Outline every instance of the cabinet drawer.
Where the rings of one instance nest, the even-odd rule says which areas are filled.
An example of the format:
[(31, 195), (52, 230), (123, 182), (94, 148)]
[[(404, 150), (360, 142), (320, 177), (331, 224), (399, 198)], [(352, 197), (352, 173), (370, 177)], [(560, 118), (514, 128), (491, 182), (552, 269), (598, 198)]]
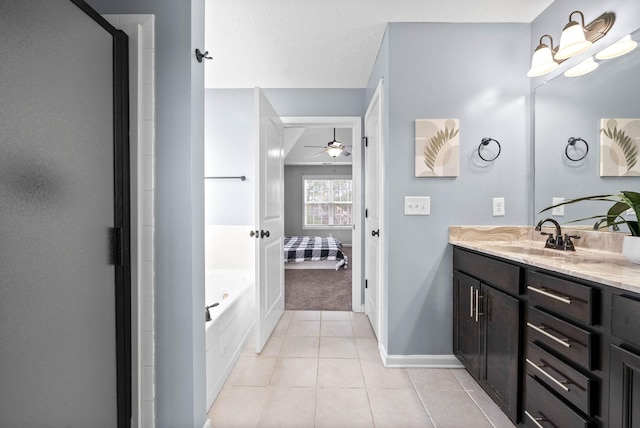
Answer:
[(511, 264), (462, 250), (458, 248), (454, 248), (454, 269), (468, 274), (495, 288), (501, 289), (514, 295), (521, 294), (520, 267)]
[(595, 338), (593, 333), (590, 332), (529, 306), (528, 308), (527, 327), (527, 333), (529, 341), (539, 345), (544, 344), (546, 348), (551, 348), (557, 353), (573, 361), (590, 370), (595, 368), (595, 358), (592, 356), (597, 348), (594, 345)]
[(527, 279), (527, 292), (530, 304), (544, 307), (558, 312), (582, 322), (591, 325), (595, 323), (596, 307), (596, 301), (595, 297), (598, 290), (591, 287), (537, 272), (529, 272)]
[(526, 387), (525, 412), (523, 420), (527, 427), (538, 428), (552, 427), (563, 428), (587, 428), (593, 426), (588, 420), (578, 413), (573, 410), (541, 385), (532, 376), (526, 375)]
[(624, 340), (640, 348), (640, 301), (625, 296), (613, 295), (612, 298), (612, 314), (611, 312), (612, 326), (611, 331), (612, 335)]
[(545, 385), (573, 404), (579, 409), (589, 416), (593, 416), (596, 393), (596, 381), (584, 375), (562, 361), (531, 342), (527, 343), (526, 360), (526, 367), (527, 373)]

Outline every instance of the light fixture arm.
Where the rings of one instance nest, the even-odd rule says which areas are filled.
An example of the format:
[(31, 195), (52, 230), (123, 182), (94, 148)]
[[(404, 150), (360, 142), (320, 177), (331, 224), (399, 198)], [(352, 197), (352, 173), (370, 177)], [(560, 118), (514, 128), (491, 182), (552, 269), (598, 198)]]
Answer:
[(543, 34), (545, 35), (541, 36), (539, 43), (539, 45), (544, 45), (543, 40), (546, 36), (549, 40), (550, 42), (550, 48), (553, 52), (555, 49), (553, 39), (549, 34)]
[(585, 28), (585, 24), (584, 15), (581, 11), (577, 10), (571, 13), (569, 17), (569, 24), (566, 25), (570, 25), (572, 21), (572, 16), (576, 13), (578, 13), (580, 15), (583, 29)]

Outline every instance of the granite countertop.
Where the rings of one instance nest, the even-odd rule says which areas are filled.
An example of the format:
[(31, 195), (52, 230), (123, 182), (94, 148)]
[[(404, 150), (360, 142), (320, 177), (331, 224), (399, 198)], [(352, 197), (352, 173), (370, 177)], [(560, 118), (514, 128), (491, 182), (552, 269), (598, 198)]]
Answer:
[[(630, 291), (640, 293), (640, 265), (629, 262), (620, 252), (624, 235), (620, 234), (571, 230), (571, 234), (579, 235), (579, 239), (574, 240), (576, 251), (562, 251), (544, 248), (545, 239), (530, 226), (449, 226), (449, 244), (513, 261)], [(551, 228), (543, 228), (549, 231), (556, 231)]]

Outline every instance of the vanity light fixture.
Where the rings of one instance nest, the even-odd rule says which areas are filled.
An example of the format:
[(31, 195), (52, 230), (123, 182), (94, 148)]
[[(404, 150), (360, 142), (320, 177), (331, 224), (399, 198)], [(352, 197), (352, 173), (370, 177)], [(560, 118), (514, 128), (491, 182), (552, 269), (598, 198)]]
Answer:
[[(590, 48), (593, 43), (585, 38), (584, 15), (579, 11), (573, 11), (569, 17), (569, 23), (565, 25), (561, 35), (560, 44), (559, 48), (555, 56), (556, 59), (560, 60), (570, 58), (584, 52)], [(571, 17), (577, 13), (581, 16), (581, 24), (576, 21), (572, 21)]]
[(615, 58), (621, 56), (630, 52), (636, 48), (638, 44), (637, 42), (631, 39), (631, 35), (627, 35), (618, 41), (599, 52), (594, 56), (600, 60), (606, 60)]
[[(527, 77), (538, 77), (553, 71), (560, 65), (554, 61), (552, 52), (554, 49), (552, 36), (545, 34), (540, 38), (540, 42), (538, 46), (535, 50), (532, 59), (531, 69), (527, 73)], [(550, 47), (543, 43), (543, 38), (547, 37), (550, 41)]]
[(589, 73), (593, 71), (598, 67), (598, 63), (594, 61), (593, 57), (589, 57), (577, 65), (568, 70), (564, 74), (564, 76), (569, 77), (576, 77), (584, 75)]

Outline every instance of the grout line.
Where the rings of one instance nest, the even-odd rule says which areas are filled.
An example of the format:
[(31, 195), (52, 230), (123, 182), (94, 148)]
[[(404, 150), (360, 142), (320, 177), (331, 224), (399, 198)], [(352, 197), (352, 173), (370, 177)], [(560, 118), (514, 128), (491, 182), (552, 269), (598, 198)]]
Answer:
[(434, 428), (437, 428), (435, 421), (433, 418), (420, 394), (414, 381), (408, 370), (407, 371), (407, 376), (408, 376), (413, 387), (414, 391), (418, 397), (426, 413)]

